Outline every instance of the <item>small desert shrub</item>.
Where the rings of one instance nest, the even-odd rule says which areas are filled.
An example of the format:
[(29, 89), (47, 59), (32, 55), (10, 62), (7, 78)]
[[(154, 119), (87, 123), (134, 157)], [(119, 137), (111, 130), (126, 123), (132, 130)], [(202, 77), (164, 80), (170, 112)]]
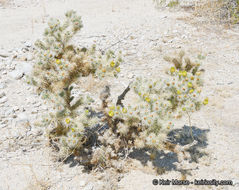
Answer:
[(154, 4), (155, 3), (157, 7), (164, 7), (164, 6), (172, 8), (178, 6), (179, 4), (179, 0), (154, 0)]
[[(82, 28), (81, 18), (74, 11), (66, 12), (66, 19), (62, 22), (56, 19), (51, 19), (48, 24), (48, 28), (45, 31), (43, 40), (36, 41), (36, 61), (33, 74), (31, 81), (37, 87), (40, 94), (51, 102), (53, 109), (42, 121), (49, 131), (49, 137), (51, 145), (54, 145), (60, 154), (67, 156), (73, 154), (79, 158), (81, 162), (87, 165), (105, 167), (116, 166), (114, 160), (118, 160), (121, 156), (127, 156), (130, 149), (139, 148), (164, 149), (168, 132), (173, 128), (175, 120), (181, 118), (183, 114), (198, 111), (202, 105), (208, 104), (208, 98), (201, 99), (201, 88), (203, 84), (201, 77), (204, 71), (200, 69), (200, 64), (192, 62), (189, 58), (184, 57), (184, 52), (180, 52), (178, 58), (164, 57), (171, 65), (167, 72), (167, 78), (163, 79), (138, 78), (128, 86), (118, 98), (117, 100), (109, 102), (108, 99), (110, 95), (110, 87), (106, 86), (100, 97), (102, 104), (101, 111), (96, 112), (95, 101), (89, 93), (84, 93), (78, 96), (76, 92), (77, 87), (75, 82), (80, 79), (91, 75), (102, 80), (106, 77), (116, 77), (120, 71), (121, 55), (113, 52), (109, 51), (104, 54), (98, 51), (95, 46), (89, 49), (85, 48), (80, 49), (69, 43), (74, 34)], [(123, 100), (132, 88), (135, 95), (135, 103), (124, 105)]]
[(223, 23), (228, 23), (235, 24), (239, 23), (239, 0), (211, 0), (209, 1), (204, 1), (198, 2), (195, 6), (195, 13), (196, 15), (210, 18), (211, 21)]
[[(225, 23), (238, 24), (239, 22), (239, 0), (208, 0), (210, 1), (204, 0), (196, 0), (192, 2), (191, 1), (191, 6), (194, 10), (194, 14), (197, 16), (203, 17), (207, 18), (209, 23)], [(168, 7), (172, 8), (175, 7), (180, 6), (181, 2), (180, 0), (153, 0), (157, 7)], [(181, 6), (186, 8), (188, 6)]]

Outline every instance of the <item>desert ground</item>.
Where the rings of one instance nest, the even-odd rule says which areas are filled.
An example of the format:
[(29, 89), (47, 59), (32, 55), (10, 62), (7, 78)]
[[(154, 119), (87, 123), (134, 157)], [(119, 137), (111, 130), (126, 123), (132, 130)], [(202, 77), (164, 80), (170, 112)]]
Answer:
[[(209, 18), (196, 17), (191, 10), (180, 8), (174, 9), (164, 8), (159, 10), (151, 0), (46, 0), (15, 0), (9, 1), (0, 0), (0, 156), (0, 190), (26, 190), (30, 189), (73, 190), (120, 189), (124, 190), (179, 189), (239, 189), (239, 33), (239, 27), (235, 25), (229, 27), (218, 23), (210, 22)], [(44, 102), (37, 94), (34, 88), (26, 83), (25, 76), (30, 74), (34, 58), (32, 54), (35, 40), (41, 38), (49, 17), (63, 18), (65, 12), (71, 9), (75, 10), (82, 18), (84, 28), (74, 37), (74, 44), (81, 46), (86, 46), (94, 43), (103, 50), (109, 48), (123, 51), (124, 58), (119, 79), (111, 81), (113, 92), (123, 88), (137, 76), (146, 76), (159, 77), (167, 63), (162, 59), (166, 55), (170, 55), (182, 49), (191, 57), (196, 59), (198, 55), (203, 55), (202, 66), (205, 70), (205, 82), (203, 93), (209, 97), (209, 104), (198, 112), (192, 115), (192, 123), (195, 132), (205, 137), (203, 138), (189, 155), (200, 154), (195, 163), (188, 159), (179, 160), (175, 154), (167, 153), (159, 155), (154, 164), (160, 168), (164, 168), (163, 174), (154, 174), (148, 169), (152, 163), (147, 162), (147, 156), (139, 155), (132, 156), (127, 172), (121, 174), (117, 174), (117, 178), (108, 170), (102, 173), (85, 172), (81, 165), (72, 163), (59, 163), (53, 159), (52, 150), (48, 145), (45, 130), (37, 125), (42, 114), (48, 110), (50, 105)], [(204, 179), (233, 180), (233, 186), (154, 186), (151, 181), (155, 179)], [(187, 116), (178, 123), (177, 128), (182, 131), (188, 123)], [(94, 85), (85, 87), (91, 91)], [(185, 1), (186, 7), (191, 1)]]

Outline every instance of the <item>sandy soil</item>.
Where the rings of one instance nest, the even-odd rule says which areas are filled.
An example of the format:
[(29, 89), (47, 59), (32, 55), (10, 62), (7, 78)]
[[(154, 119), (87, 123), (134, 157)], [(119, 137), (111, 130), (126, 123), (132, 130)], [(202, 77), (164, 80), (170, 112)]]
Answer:
[[(119, 80), (112, 81), (114, 92), (121, 88), (134, 78), (140, 75), (156, 77), (160, 75), (166, 63), (162, 60), (164, 55), (169, 55), (181, 49), (185, 50), (190, 57), (195, 58), (200, 54), (205, 55), (205, 59), (202, 64), (206, 71), (205, 76), (205, 85), (204, 94), (208, 96), (210, 101), (208, 106), (192, 116), (192, 122), (195, 132), (206, 136), (204, 140), (197, 145), (190, 155), (201, 154), (197, 162), (190, 162), (190, 159), (179, 162), (179, 158), (174, 154), (169, 153), (159, 154), (157, 159), (153, 164), (165, 170), (163, 175), (154, 175), (143, 166), (147, 160), (147, 156), (136, 154), (129, 169), (116, 184), (118, 189), (126, 190), (167, 189), (239, 189), (239, 52), (239, 27), (228, 28), (222, 26), (206, 24), (199, 18), (194, 17), (192, 13), (182, 10), (156, 9), (152, 1), (148, 0), (66, 0), (17, 0), (8, 2), (2, 0), (0, 6), (0, 135), (0, 190), (46, 189), (85, 190), (99, 189), (103, 183), (108, 183), (109, 190), (113, 180), (109, 173), (97, 174), (87, 174), (80, 165), (57, 163), (52, 158), (52, 151), (47, 145), (44, 129), (38, 127), (37, 122), (43, 113), (50, 108), (38, 97), (33, 88), (25, 83), (23, 74), (29, 74), (33, 59), (31, 54), (34, 41), (41, 36), (46, 25), (46, 21), (51, 17), (61, 18), (68, 9), (75, 9), (82, 17), (84, 27), (74, 40), (77, 45), (89, 45), (94, 43), (103, 49), (107, 48), (114, 44), (111, 48), (115, 50), (122, 50), (125, 58)], [(235, 186), (153, 186), (151, 181), (155, 178), (160, 179), (183, 179), (185, 176), (187, 180), (202, 179), (233, 180)], [(176, 127), (181, 130), (183, 126), (188, 123), (187, 118), (183, 118)]]

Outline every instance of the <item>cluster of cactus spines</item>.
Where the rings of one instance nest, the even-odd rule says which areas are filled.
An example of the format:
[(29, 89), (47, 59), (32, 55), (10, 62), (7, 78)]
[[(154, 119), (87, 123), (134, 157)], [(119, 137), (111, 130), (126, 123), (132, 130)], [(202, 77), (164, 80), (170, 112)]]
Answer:
[[(200, 109), (202, 102), (200, 96), (202, 83), (200, 65), (192, 62), (189, 58), (184, 58), (184, 52), (180, 52), (179, 56), (175, 58), (166, 57), (166, 60), (174, 65), (167, 70), (168, 78), (155, 80), (142, 78), (138, 78), (128, 86), (126, 90), (119, 96), (116, 104), (110, 103), (106, 100), (110, 97), (109, 86), (106, 86), (104, 92), (99, 95), (102, 102), (102, 112), (98, 113), (94, 109), (94, 101), (89, 94), (84, 93), (75, 98), (74, 91), (76, 87), (75, 82), (82, 77), (91, 75), (101, 79), (107, 76), (116, 77), (120, 70), (120, 63), (122, 62), (121, 53), (116, 54), (110, 50), (104, 54), (96, 50), (94, 44), (90, 49), (84, 48), (79, 49), (68, 42), (74, 34), (82, 28), (81, 18), (74, 11), (66, 12), (66, 20), (62, 23), (58, 20), (50, 20), (49, 25), (45, 32), (43, 41), (38, 40), (36, 43), (36, 61), (32, 79), (32, 83), (38, 87), (39, 91), (44, 97), (49, 99), (53, 104), (54, 111), (50, 113), (47, 117), (43, 119), (43, 124), (50, 127), (49, 136), (50, 142), (55, 145), (60, 152), (67, 155), (73, 153), (80, 158), (81, 162), (89, 165), (105, 167), (114, 166), (113, 160), (116, 160), (123, 156), (127, 155), (129, 150), (133, 148), (142, 148), (146, 147), (163, 149), (167, 140), (167, 133), (174, 127), (174, 120), (179, 118), (186, 112), (192, 112)], [(132, 88), (136, 96), (136, 103), (133, 105), (124, 105), (122, 102), (126, 94)], [(205, 99), (202, 104), (207, 104), (209, 99)], [(83, 158), (85, 154), (88, 158)]]
[(206, 105), (208, 102), (208, 98), (202, 99), (200, 96), (203, 83), (201, 77), (204, 70), (200, 68), (200, 64), (192, 62), (189, 58), (183, 56), (185, 52), (181, 51), (178, 56), (174, 58), (168, 57), (164, 58), (174, 65), (167, 70), (168, 77), (165, 79), (161, 79), (155, 80), (143, 78), (137, 78), (131, 85), (131, 89), (133, 89), (137, 97), (137, 101), (134, 105), (121, 106), (109, 105), (107, 108), (108, 117), (110, 117), (114, 122), (109, 119), (111, 127), (109, 131), (105, 134), (106, 136), (101, 137), (102, 143), (106, 143), (113, 145), (115, 152), (120, 149), (116, 147), (124, 146), (141, 148), (146, 147), (163, 149), (166, 141), (167, 141), (167, 133), (173, 128), (175, 120), (180, 118), (184, 115), (199, 110), (202, 104)]
[(53, 130), (50, 131), (49, 138), (67, 149), (73, 150), (77, 148), (82, 148), (83, 144), (87, 141), (87, 135), (85, 129), (92, 127), (99, 123), (100, 123), (99, 118), (93, 116), (88, 112), (91, 112), (91, 105), (94, 100), (88, 95), (81, 95), (76, 99), (72, 92), (74, 89), (74, 83), (81, 77), (85, 77), (91, 75), (95, 77), (102, 78), (108, 76), (112, 76), (117, 77), (117, 75), (120, 71), (120, 64), (122, 60), (120, 53), (117, 55), (110, 50), (103, 54), (99, 51), (97, 51), (94, 45), (90, 48), (78, 48), (71, 44), (69, 44), (69, 40), (82, 28), (82, 22), (80, 17), (74, 11), (70, 11), (65, 14), (65, 19), (62, 23), (59, 19), (50, 19), (48, 26), (45, 31), (43, 40), (37, 40), (35, 44), (36, 48), (36, 63), (34, 67), (33, 75), (31, 81), (38, 89), (42, 96), (49, 99), (54, 105), (54, 112), (44, 119), (44, 124), (54, 124)]

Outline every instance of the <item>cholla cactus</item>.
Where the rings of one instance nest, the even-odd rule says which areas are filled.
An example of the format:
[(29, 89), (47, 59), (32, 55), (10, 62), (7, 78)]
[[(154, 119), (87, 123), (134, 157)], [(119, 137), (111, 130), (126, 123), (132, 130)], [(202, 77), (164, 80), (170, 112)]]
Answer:
[[(119, 98), (116, 104), (108, 103), (107, 99), (110, 95), (109, 86), (101, 93), (100, 98), (103, 103), (101, 117), (94, 109), (94, 101), (89, 94), (85, 93), (74, 97), (74, 90), (77, 88), (76, 83), (79, 78), (92, 75), (101, 79), (107, 76), (116, 77), (120, 71), (121, 55), (113, 52), (109, 51), (104, 54), (98, 51), (94, 45), (90, 49), (84, 48), (80, 49), (69, 43), (69, 41), (74, 34), (82, 28), (81, 18), (73, 11), (66, 12), (66, 18), (64, 22), (52, 19), (48, 24), (49, 25), (45, 32), (43, 41), (38, 40), (36, 43), (36, 61), (32, 79), (32, 83), (37, 86), (39, 91), (43, 97), (49, 99), (53, 104), (54, 111), (50, 113), (43, 121), (44, 125), (51, 127), (49, 133), (50, 142), (55, 144), (62, 154), (66, 154), (73, 153), (81, 158), (82, 163), (104, 167), (114, 167), (112, 160), (117, 160), (123, 155), (128, 155), (128, 151), (134, 147), (141, 148), (147, 147), (163, 149), (165, 141), (167, 140), (167, 133), (174, 127), (174, 120), (178, 119), (185, 113), (191, 112), (199, 110), (202, 104), (207, 104), (209, 99), (201, 100), (200, 97), (202, 82), (201, 78), (202, 72), (199, 64), (192, 63), (189, 58), (184, 58), (184, 53), (181, 51), (178, 58), (165, 58), (174, 65), (167, 70), (168, 78), (155, 80), (143, 78), (138, 78), (124, 91), (124, 95), (132, 88), (136, 96), (136, 104), (124, 106)], [(82, 156), (87, 154), (86, 158)]]
[[(125, 107), (111, 105), (107, 109), (108, 116), (113, 120), (115, 124), (105, 137), (101, 138), (103, 143), (113, 144), (116, 152), (121, 148), (116, 148), (116, 146), (125, 146), (141, 148), (146, 147), (164, 149), (164, 144), (167, 140), (167, 133), (173, 128), (175, 120), (181, 118), (184, 113), (190, 113), (199, 110), (202, 105), (206, 105), (208, 102), (208, 98), (202, 99), (200, 95), (203, 82), (201, 78), (203, 72), (200, 68), (200, 64), (191, 62), (190, 58), (184, 58), (184, 52), (180, 52), (178, 57), (174, 58), (166, 57), (166, 60), (173, 64), (173, 66), (167, 70), (168, 77), (165, 79), (151, 80), (153, 79), (138, 78), (131, 85), (131, 87), (135, 92), (137, 99), (136, 103), (133, 105), (123, 106)], [(121, 138), (121, 142), (117, 140)]]
[(61, 147), (72, 150), (80, 149), (87, 140), (86, 128), (91, 128), (100, 123), (99, 118), (91, 116), (91, 105), (94, 101), (90, 96), (85, 94), (81, 95), (76, 100), (71, 91), (74, 91), (74, 82), (80, 78), (90, 75), (100, 78), (111, 76), (117, 77), (117, 75), (120, 71), (120, 64), (122, 61), (120, 54), (116, 55), (113, 51), (109, 51), (104, 54), (96, 50), (94, 45), (89, 49), (84, 48), (80, 49), (69, 43), (69, 41), (82, 27), (81, 17), (77, 16), (75, 11), (70, 11), (65, 14), (65, 19), (62, 23), (59, 19), (50, 19), (48, 26), (45, 31), (43, 40), (37, 40), (35, 44), (37, 48), (35, 53), (36, 57), (36, 63), (34, 66), (34, 70), (32, 79), (32, 83), (37, 86), (39, 91), (44, 97), (49, 99), (54, 105), (54, 112), (50, 114), (45, 124), (54, 124), (49, 137), (56, 142)]

